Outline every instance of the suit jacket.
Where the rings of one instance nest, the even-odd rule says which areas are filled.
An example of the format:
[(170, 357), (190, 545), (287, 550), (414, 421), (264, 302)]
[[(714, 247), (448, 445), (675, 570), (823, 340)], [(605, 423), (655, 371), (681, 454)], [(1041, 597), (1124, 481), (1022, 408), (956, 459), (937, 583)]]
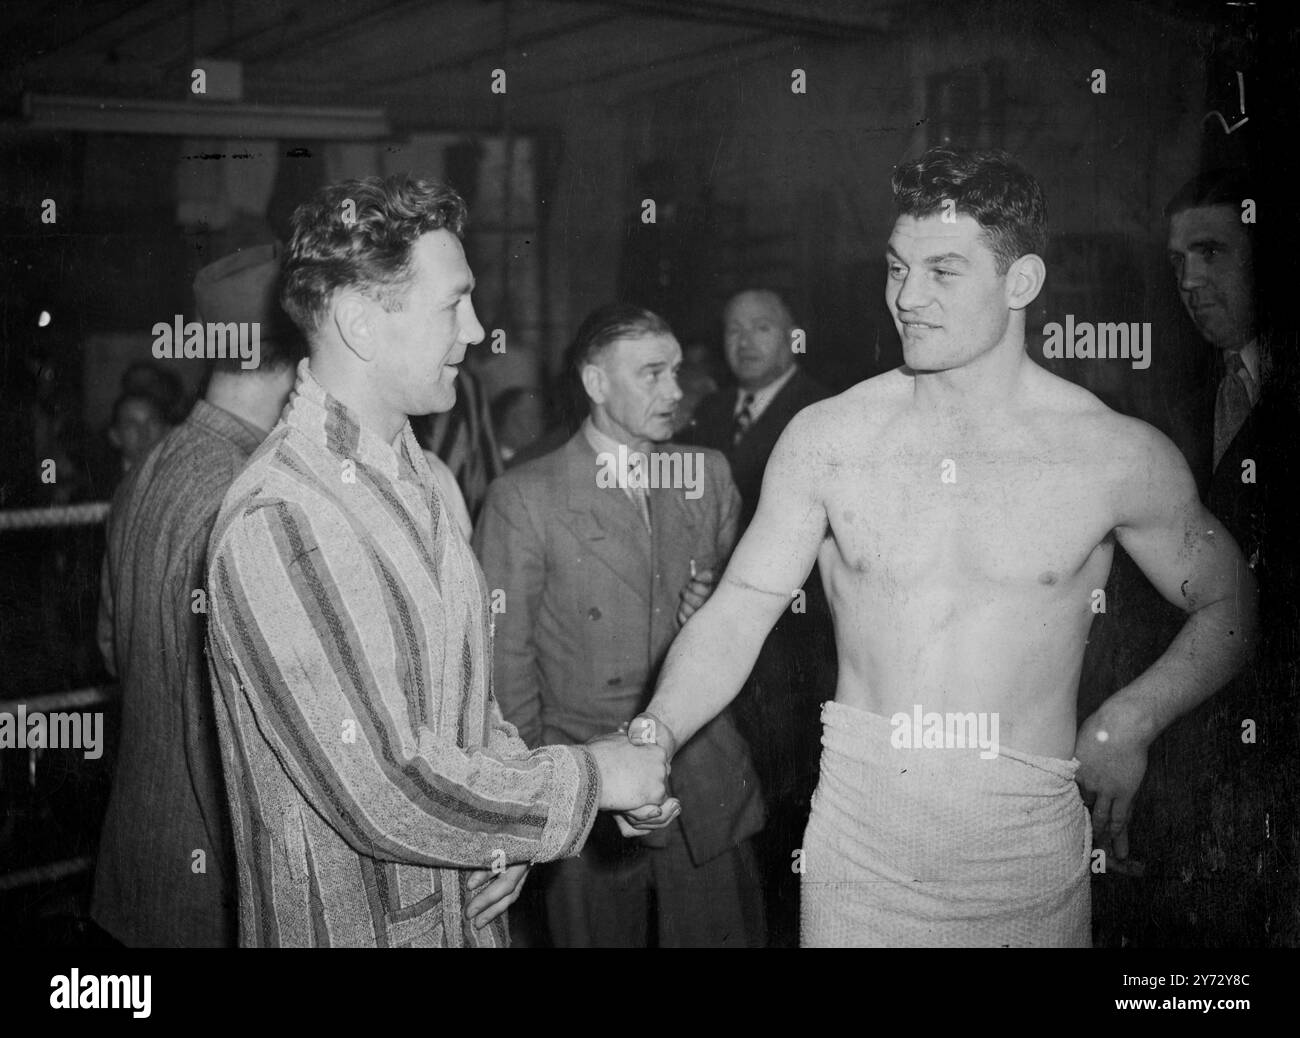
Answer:
[[(721, 573), (735, 540), (740, 501), (723, 458), (714, 451), (702, 450), (702, 495), (691, 500), (681, 488), (650, 490), (652, 536), (646, 530), (636, 508), (621, 488), (597, 486), (597, 455), (581, 430), (559, 450), (511, 470), (491, 485), (473, 539), (490, 589), (505, 591), (494, 612), (494, 683), (501, 709), (529, 746), (581, 743), (629, 721), (647, 702), (664, 657), (679, 628), (676, 619), (680, 592), (689, 579), (690, 563)], [(680, 824), (694, 863), (702, 865), (762, 828), (765, 813), (749, 750), (726, 710), (680, 749), (673, 762), (671, 785), (684, 806)], [(644, 838), (661, 846), (667, 832)], [(683, 450), (668, 443), (659, 450)]]
[[(1235, 538), (1260, 584), (1260, 620), (1256, 656), (1249, 666), (1223, 689), (1171, 725), (1153, 747), (1143, 794), (1151, 832), (1147, 839), (1159, 865), (1142, 890), (1143, 911), (1153, 916), (1150, 935), (1138, 930), (1138, 943), (1238, 947), (1269, 942), (1294, 943), (1296, 890), (1294, 863), (1300, 844), (1296, 812), (1297, 642), (1295, 514), (1291, 499), (1297, 473), (1294, 438), (1300, 415), (1294, 392), (1271, 380), (1207, 481), (1206, 505)], [(1257, 726), (1254, 743), (1243, 741), (1242, 720), (1248, 718)], [(1213, 395), (1207, 394), (1205, 412), (1212, 412)], [(1194, 918), (1186, 909), (1195, 901)]]
[(733, 449), (731, 441), (733, 431), (737, 389), (733, 386), (718, 390), (701, 402), (685, 435), (687, 441), (722, 451), (730, 464), (732, 476), (743, 500), (741, 529), (746, 527), (756, 511), (767, 461), (778, 439), (791, 419), (802, 409), (831, 395), (827, 389), (800, 369), (793, 375)]
[[(1269, 383), (1215, 468), (1209, 482), (1206, 507), (1224, 522), (1249, 560), (1269, 539), (1270, 527), (1288, 520), (1275, 505), (1281, 505), (1289, 494), (1296, 471), (1296, 452), (1293, 445), (1297, 432), (1296, 421), (1300, 411), (1292, 395), (1281, 386)], [(1243, 482), (1243, 463), (1248, 459), (1255, 462), (1252, 482)]]
[[(1297, 658), (1300, 653), (1300, 606), (1295, 589), (1300, 578), (1300, 554), (1295, 533), (1297, 520), (1294, 488), (1300, 475), (1300, 460), (1296, 446), (1296, 431), (1300, 426), (1300, 391), (1278, 379), (1266, 384), (1262, 396), (1214, 469), (1207, 494), (1207, 508), (1222, 520), (1242, 550), (1257, 579), (1260, 592), (1258, 651), (1251, 667), (1237, 682), (1254, 682), (1259, 688), (1259, 712), (1272, 720), (1273, 735), (1286, 737), (1277, 747), (1293, 753), (1297, 731)], [(1284, 762), (1294, 772), (1294, 757)]]
[[(123, 697), (120, 742), (112, 789), (100, 839), (91, 907), (95, 922), (129, 947), (232, 946), (237, 940), (235, 856), (204, 652), (204, 616), (193, 611), (193, 590), (203, 587), (207, 541), (225, 493), (260, 441), (261, 435), (222, 409), (200, 399), (189, 416), (129, 474), (116, 493), (109, 520), (100, 609), (100, 646), (109, 669), (120, 676)], [(204, 851), (204, 871), (191, 871), (194, 850)]]

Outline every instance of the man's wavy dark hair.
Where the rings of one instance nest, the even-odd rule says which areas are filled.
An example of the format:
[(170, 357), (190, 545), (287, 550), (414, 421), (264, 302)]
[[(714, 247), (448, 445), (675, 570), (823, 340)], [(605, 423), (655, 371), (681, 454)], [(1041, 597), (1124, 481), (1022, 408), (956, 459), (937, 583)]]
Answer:
[[(1167, 219), (1190, 208), (1224, 206), (1230, 206), (1239, 213), (1244, 200), (1258, 197), (1249, 172), (1245, 167), (1228, 167), (1209, 170), (1196, 176), (1182, 186), (1165, 207), (1164, 214)], [(1245, 222), (1242, 226), (1247, 235), (1254, 231), (1255, 224)]]
[(1042, 190), (1036, 179), (1004, 151), (964, 149), (945, 146), (931, 148), (915, 160), (898, 166), (891, 178), (897, 213), (920, 219), (942, 213), (945, 201), (952, 200), (956, 213), (973, 217), (983, 229), (986, 242), (995, 257), (998, 273), (1003, 275), (1017, 258), (1030, 253), (1042, 255), (1047, 245), (1047, 212)]
[(468, 218), (466, 204), (452, 188), (439, 182), (397, 175), (383, 179), (376, 177), (346, 180), (326, 187), (296, 209), (292, 218), (292, 235), (284, 265), (281, 305), (309, 338), (324, 320), (332, 294), (340, 288), (354, 287), (380, 302), (389, 312), (400, 310), (414, 276), (411, 250), (424, 233), (445, 229), (461, 238)]

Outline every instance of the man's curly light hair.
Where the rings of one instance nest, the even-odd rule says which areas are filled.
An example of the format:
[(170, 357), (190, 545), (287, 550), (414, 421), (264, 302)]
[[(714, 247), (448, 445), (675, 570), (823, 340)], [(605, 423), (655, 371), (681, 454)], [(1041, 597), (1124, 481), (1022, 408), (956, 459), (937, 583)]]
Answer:
[(427, 232), (445, 229), (461, 238), (468, 218), (466, 204), (452, 188), (439, 182), (397, 175), (383, 179), (376, 177), (346, 180), (326, 187), (296, 209), (292, 218), (292, 235), (284, 265), (282, 306), (309, 339), (326, 317), (332, 295), (341, 288), (355, 288), (375, 299), (389, 312), (400, 310), (414, 277), (412, 253), (416, 241)]

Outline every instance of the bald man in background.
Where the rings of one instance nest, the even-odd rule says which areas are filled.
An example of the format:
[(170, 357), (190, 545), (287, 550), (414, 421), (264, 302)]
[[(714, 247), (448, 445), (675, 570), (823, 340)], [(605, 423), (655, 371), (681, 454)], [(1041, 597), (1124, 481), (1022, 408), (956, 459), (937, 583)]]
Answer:
[(789, 307), (780, 295), (768, 289), (748, 289), (733, 296), (724, 309), (724, 355), (737, 385), (720, 389), (700, 403), (689, 433), (691, 442), (721, 450), (726, 455), (743, 502), (742, 529), (748, 525), (756, 510), (767, 460), (786, 425), (803, 408), (829, 396), (829, 391), (797, 365), (794, 341), (796, 325)]

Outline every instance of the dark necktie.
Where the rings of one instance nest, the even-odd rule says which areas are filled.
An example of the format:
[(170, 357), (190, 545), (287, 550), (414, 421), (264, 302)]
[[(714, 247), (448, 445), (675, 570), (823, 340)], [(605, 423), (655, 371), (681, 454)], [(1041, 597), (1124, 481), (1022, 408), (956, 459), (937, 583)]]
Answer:
[(741, 407), (734, 419), (732, 435), (732, 447), (736, 446), (743, 437), (753, 421), (752, 405), (755, 399), (755, 394), (751, 392), (746, 392), (743, 397)]
[(1225, 355), (1226, 371), (1219, 385), (1216, 397), (1214, 428), (1214, 464), (1216, 468), (1234, 438), (1246, 420), (1252, 405), (1250, 389), (1253, 380), (1244, 365), (1239, 352), (1233, 351)]

